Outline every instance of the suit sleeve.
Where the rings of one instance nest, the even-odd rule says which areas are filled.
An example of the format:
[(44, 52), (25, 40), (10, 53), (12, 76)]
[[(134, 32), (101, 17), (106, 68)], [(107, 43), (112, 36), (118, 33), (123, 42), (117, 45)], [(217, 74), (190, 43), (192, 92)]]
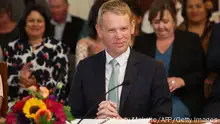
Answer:
[(169, 89), (166, 76), (165, 73), (165, 71), (162, 65), (160, 64), (159, 63), (155, 73), (152, 84), (151, 93), (152, 91), (152, 101), (151, 106), (152, 104), (151, 115), (152, 117), (160, 119), (158, 118), (160, 117), (172, 117), (172, 103)]
[(193, 35), (196, 37), (193, 37), (191, 48), (192, 50), (192, 55), (191, 59), (192, 58), (191, 62), (193, 63), (193, 67), (192, 68), (188, 73), (189, 74), (185, 75), (182, 77), (185, 83), (185, 87), (182, 87), (188, 91), (192, 91), (196, 89), (193, 88), (198, 88), (198, 86), (203, 86), (203, 82), (205, 78), (205, 74), (204, 65), (205, 67), (204, 60), (205, 62), (204, 57), (204, 52), (201, 45), (200, 40), (200, 39), (197, 35)]
[(220, 28), (220, 24), (215, 24), (217, 25), (213, 25), (211, 37), (210, 38), (208, 51), (207, 56), (207, 67), (210, 71), (214, 71), (215, 72), (219, 70), (220, 68), (220, 34), (219, 36)]
[(83, 71), (82, 62), (80, 61), (77, 67), (74, 77), (74, 79), (72, 83), (69, 96), (68, 100), (68, 104), (69, 104), (71, 108), (71, 112), (73, 116), (77, 118), (81, 118), (84, 114), (85, 113), (83, 97), (83, 80), (81, 76), (83, 75), (82, 69)]

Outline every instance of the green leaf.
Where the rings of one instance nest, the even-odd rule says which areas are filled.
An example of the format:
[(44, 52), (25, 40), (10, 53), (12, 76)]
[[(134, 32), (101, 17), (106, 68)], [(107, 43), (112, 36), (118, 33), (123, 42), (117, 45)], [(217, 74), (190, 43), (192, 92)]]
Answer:
[(38, 122), (41, 124), (48, 124), (47, 121), (47, 116), (46, 115), (42, 115), (41, 117), (40, 115)]
[(44, 99), (44, 97), (38, 92), (36, 92), (36, 96), (40, 99)]
[(27, 89), (28, 93), (30, 96), (34, 96), (34, 91), (33, 91), (29, 89)]
[(67, 121), (71, 121), (75, 119), (72, 115), (71, 112), (71, 108), (68, 106), (64, 106), (63, 109), (67, 119)]
[(46, 115), (42, 115), (41, 117), (40, 115), (38, 122), (41, 124), (53, 124), (55, 121), (52, 117), (50, 121), (47, 121), (47, 116)]
[(44, 98), (39, 92), (35, 91), (34, 91), (27, 89), (28, 92), (30, 96), (36, 97), (40, 99), (44, 99)]

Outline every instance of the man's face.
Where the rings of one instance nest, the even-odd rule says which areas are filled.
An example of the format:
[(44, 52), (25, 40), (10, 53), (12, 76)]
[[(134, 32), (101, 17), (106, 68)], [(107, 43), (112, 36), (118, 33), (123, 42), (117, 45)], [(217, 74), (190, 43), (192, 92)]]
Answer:
[(52, 15), (52, 18), (58, 23), (63, 23), (65, 21), (68, 10), (68, 3), (65, 2), (65, 0), (48, 0), (49, 4), (50, 11)]
[(112, 12), (107, 12), (102, 15), (101, 23), (97, 24), (96, 28), (99, 36), (103, 43), (106, 47), (108, 52), (112, 57), (116, 57), (120, 55), (126, 51), (129, 46), (129, 42), (131, 41), (131, 36), (134, 32), (134, 21), (131, 21), (131, 20), (128, 14), (124, 15), (118, 15)]

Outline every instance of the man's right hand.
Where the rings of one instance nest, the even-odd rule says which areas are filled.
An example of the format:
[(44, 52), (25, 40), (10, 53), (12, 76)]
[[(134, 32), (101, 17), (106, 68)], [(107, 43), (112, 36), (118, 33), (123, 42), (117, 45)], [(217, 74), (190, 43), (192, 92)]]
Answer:
[(109, 101), (102, 101), (99, 105), (98, 111), (97, 113), (97, 117), (95, 118), (100, 119), (105, 119), (109, 117), (112, 118), (119, 118), (119, 119), (121, 118), (117, 111), (117, 107), (116, 103)]
[(18, 77), (20, 82), (19, 85), (23, 88), (27, 88), (36, 84), (37, 82), (35, 77), (34, 76), (33, 74), (32, 76), (32, 70), (31, 72), (28, 66), (29, 65), (27, 65), (25, 66), (21, 69)]

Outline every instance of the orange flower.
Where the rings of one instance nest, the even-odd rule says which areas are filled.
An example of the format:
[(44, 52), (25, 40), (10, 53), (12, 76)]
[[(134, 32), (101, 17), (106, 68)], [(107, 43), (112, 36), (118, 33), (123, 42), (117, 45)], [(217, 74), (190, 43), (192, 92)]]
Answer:
[(49, 90), (45, 87), (40, 87), (39, 89), (39, 93), (44, 97), (42, 98), (47, 98), (49, 95)]
[(36, 115), (34, 119), (36, 123), (39, 123), (40, 120), (39, 119), (44, 116), (46, 116), (47, 121), (50, 121), (52, 117), (52, 114), (50, 110), (46, 109), (39, 109), (36, 113)]

